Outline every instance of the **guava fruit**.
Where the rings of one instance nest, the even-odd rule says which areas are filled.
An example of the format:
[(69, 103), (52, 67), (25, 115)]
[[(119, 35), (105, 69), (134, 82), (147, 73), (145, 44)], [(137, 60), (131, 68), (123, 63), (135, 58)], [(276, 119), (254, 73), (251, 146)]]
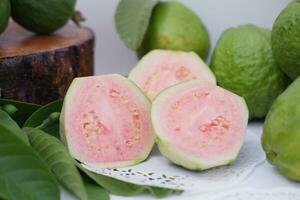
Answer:
[(192, 52), (188, 52), (165, 50), (153, 50), (145, 55), (139, 62), (132, 70), (129, 75), (129, 79), (130, 79), (138, 85), (148, 97), (152, 100), (164, 89), (172, 85), (185, 81), (189, 80), (196, 79), (209, 82), (216, 85), (216, 81), (215, 77), (209, 68), (201, 59), (198, 55)]
[(0, 3), (0, 33), (2, 33), (5, 29), (6, 28), (9, 21), (11, 9), (10, 5), (10, 1), (8, 0), (1, 0)]
[(12, 10), (12, 18), (19, 24), (25, 28), (29, 30), (38, 34), (49, 34), (57, 30), (66, 24), (69, 19), (73, 16), (76, 2), (76, 0), (47, 0), (43, 1), (39, 0), (11, 0)]
[(114, 74), (112, 75), (105, 75), (89, 77), (75, 78), (72, 83), (65, 97), (60, 119), (61, 133), (61, 138), (67, 146), (72, 156), (80, 162), (96, 167), (119, 167), (133, 165), (145, 160), (149, 154), (153, 146), (155, 136), (151, 122), (150, 109), (151, 111), (151, 103), (137, 86), (129, 80), (119, 75)]
[(201, 58), (205, 60), (208, 55), (210, 46), (210, 42), (209, 35), (204, 25), (198, 16), (192, 11), (188, 8), (182, 4), (178, 2), (159, 2), (154, 8), (147, 31), (146, 32), (143, 42), (138, 52), (140, 57), (141, 57), (150, 51), (154, 49), (165, 49), (187, 51), (193, 51), (197, 53)]
[(222, 87), (231, 91), (245, 98), (250, 114), (250, 119), (257, 119), (265, 117), (272, 103), (276, 98), (286, 87), (286, 78), (284, 74), (276, 64), (272, 54), (271, 45), (271, 34), (269, 30), (252, 25), (243, 25), (236, 28), (230, 28), (223, 33), (217, 44), (212, 57), (211, 68), (216, 76), (218, 84)]
[(202, 82), (195, 80), (191, 80), (171, 87), (165, 90), (153, 101), (151, 115), (153, 126), (157, 136), (156, 142), (161, 153), (172, 162), (183, 167), (194, 170), (203, 170), (214, 167), (232, 163), (236, 158), (243, 143), (248, 121), (248, 111), (245, 101), (240, 97), (218, 86), (211, 84)]
[(275, 59), (279, 66), (290, 78), (295, 79), (300, 75), (300, 15), (300, 1), (293, 1), (283, 10), (277, 18), (273, 26), (272, 33), (272, 47)]
[(300, 78), (297, 78), (276, 100), (272, 106), (268, 114), (264, 123), (263, 133), (262, 138), (262, 144), (263, 148), (266, 153), (268, 161), (272, 164), (276, 166), (283, 175), (292, 180), (296, 181), (300, 181), (300, 122)]

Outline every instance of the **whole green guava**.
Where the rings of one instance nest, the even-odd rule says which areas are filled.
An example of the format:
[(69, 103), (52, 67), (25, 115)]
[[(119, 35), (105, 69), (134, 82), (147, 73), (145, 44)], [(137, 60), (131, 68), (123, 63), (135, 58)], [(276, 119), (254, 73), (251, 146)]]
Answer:
[(15, 21), (22, 26), (27, 29), (38, 34), (49, 34), (57, 30), (65, 25), (70, 18), (74, 15), (75, 9), (76, 0), (42, 0), (44, 1), (38, 0), (11, 0), (12, 10), (12, 16)]
[(290, 78), (295, 79), (300, 75), (300, 1), (294, 1), (287, 6), (281, 13), (276, 20), (273, 26), (272, 33), (272, 47), (275, 59), (279, 66)]
[(206, 60), (209, 50), (210, 46), (209, 35), (205, 27), (199, 17), (192, 11), (179, 2), (159, 2), (155, 7), (152, 14), (148, 28), (141, 47), (138, 52), (140, 57), (141, 57), (150, 51), (154, 49), (165, 49), (185, 51), (193, 51), (199, 55), (202, 59)]
[(211, 67), (216, 76), (219, 85), (245, 98), (250, 114), (250, 119), (254, 119), (263, 118), (266, 114), (275, 98), (286, 88), (286, 77), (276, 64), (272, 54), (271, 45), (271, 34), (269, 30), (252, 25), (245, 25), (235, 28), (229, 28), (224, 32), (218, 42), (213, 54), (211, 65)]
[(0, 3), (0, 33), (2, 33), (5, 29), (6, 28), (9, 21), (11, 10), (10, 1), (8, 0), (1, 0)]
[(300, 102), (300, 78), (298, 78), (288, 87), (286, 91), (281, 94), (276, 100), (272, 106), (266, 118), (264, 125), (262, 139), (262, 145), (265, 152), (267, 156), (268, 161), (272, 164), (276, 166), (283, 175), (292, 180), (300, 181)]

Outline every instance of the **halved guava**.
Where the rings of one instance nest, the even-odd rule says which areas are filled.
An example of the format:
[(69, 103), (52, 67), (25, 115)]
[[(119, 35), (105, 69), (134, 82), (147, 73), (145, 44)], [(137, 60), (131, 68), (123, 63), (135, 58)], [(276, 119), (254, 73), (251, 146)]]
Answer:
[(154, 129), (157, 135), (157, 143), (161, 153), (172, 162), (183, 167), (194, 170), (203, 170), (214, 167), (232, 163), (236, 158), (243, 143), (248, 120), (248, 110), (244, 99), (222, 88), (215, 85), (192, 80), (171, 87), (163, 91), (153, 102), (151, 115)]
[(112, 75), (106, 75), (89, 77), (75, 78), (66, 94), (62, 110), (61, 119), (61, 135), (63, 140), (67, 145), (72, 156), (80, 162), (96, 167), (117, 167), (133, 165), (145, 160), (148, 156), (153, 146), (155, 136), (151, 122), (150, 109), (151, 111), (151, 103), (137, 86), (129, 80), (119, 75), (114, 74)]
[(198, 55), (192, 52), (188, 52), (165, 50), (153, 50), (144, 56), (139, 62), (135, 68), (133, 68), (129, 75), (129, 79), (136, 83), (152, 101), (160, 92), (168, 87), (181, 82), (189, 80), (197, 79), (211, 83), (216, 84), (216, 80), (214, 75), (207, 65), (204, 63)]

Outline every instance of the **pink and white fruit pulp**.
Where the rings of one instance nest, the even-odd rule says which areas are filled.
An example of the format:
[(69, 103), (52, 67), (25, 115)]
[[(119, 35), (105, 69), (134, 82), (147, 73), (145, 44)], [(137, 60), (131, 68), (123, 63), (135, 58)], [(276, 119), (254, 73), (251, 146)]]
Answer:
[(157, 135), (157, 142), (160, 152), (171, 161), (186, 168), (196, 170), (202, 170), (231, 163), (236, 159), (243, 142), (248, 120), (248, 110), (246, 105), (244, 99), (218, 86), (197, 81), (186, 81), (188, 82), (178, 84), (163, 91), (153, 102), (151, 115), (154, 128)]
[(214, 84), (216, 84), (216, 79), (212, 72), (209, 68), (201, 59), (198, 55), (192, 52), (186, 52), (166, 50), (153, 50), (144, 56), (139, 62), (135, 68), (129, 73), (129, 78), (138, 85), (151, 100), (152, 100), (163, 90), (173, 85), (184, 81), (196, 79)]
[(70, 87), (65, 97), (61, 118), (61, 129), (62, 137), (66, 143), (72, 156), (81, 162), (96, 167), (117, 167), (133, 165), (145, 160), (148, 156), (153, 146), (155, 136), (151, 122), (150, 109), (151, 111), (151, 104), (138, 87), (129, 80), (119, 75), (104, 75), (100, 76), (75, 78)]

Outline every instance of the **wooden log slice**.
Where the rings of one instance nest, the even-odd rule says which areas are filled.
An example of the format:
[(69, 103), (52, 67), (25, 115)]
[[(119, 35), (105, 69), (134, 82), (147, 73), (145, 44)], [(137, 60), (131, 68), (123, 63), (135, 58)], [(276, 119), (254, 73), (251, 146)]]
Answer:
[(94, 61), (94, 34), (89, 28), (79, 28), (74, 25), (68, 25), (50, 36), (38, 36), (22, 28), (14, 23), (10, 23), (6, 31), (0, 37), (0, 97), (3, 98), (23, 101), (40, 104), (44, 104), (60, 98), (63, 98), (73, 78), (76, 77), (93, 75)]

